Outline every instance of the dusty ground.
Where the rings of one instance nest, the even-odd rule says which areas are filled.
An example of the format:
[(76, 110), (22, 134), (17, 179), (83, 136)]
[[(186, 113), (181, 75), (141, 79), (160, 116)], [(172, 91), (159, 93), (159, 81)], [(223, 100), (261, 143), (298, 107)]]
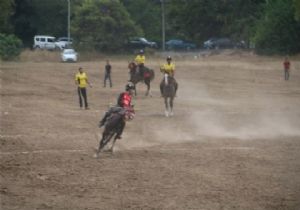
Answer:
[[(300, 210), (300, 60), (293, 59), (291, 81), (283, 81), (281, 58), (266, 58), (243, 54), (227, 54), (199, 57), (174, 55), (177, 67), (176, 77), (180, 85), (178, 95), (175, 101), (175, 116), (167, 119), (164, 115), (163, 100), (159, 97), (158, 86), (161, 76), (157, 68), (165, 59), (148, 58), (148, 65), (157, 72), (152, 88), (153, 98), (143, 96), (145, 88), (141, 83), (138, 88), (140, 94), (134, 99), (136, 110), (136, 118), (127, 125), (122, 140), (117, 142), (115, 154), (104, 153), (98, 160), (93, 157), (101, 129), (97, 128), (98, 121), (110, 103), (115, 103), (118, 93), (122, 91), (127, 79), (127, 60), (116, 58), (111, 60), (113, 68), (113, 88), (102, 88), (103, 68), (106, 58), (102, 57), (96, 62), (63, 63), (37, 60), (16, 62), (1, 63), (1, 132), (0, 171), (1, 175), (0, 196), (0, 209), (7, 210), (17, 209), (28, 210), (38, 209), (69, 210), (147, 209), (176, 210), (198, 209), (209, 210), (272, 210), (276, 209), (293, 210)], [(79, 66), (85, 68), (94, 87), (87, 90), (91, 110), (80, 110), (78, 106), (74, 76)]]

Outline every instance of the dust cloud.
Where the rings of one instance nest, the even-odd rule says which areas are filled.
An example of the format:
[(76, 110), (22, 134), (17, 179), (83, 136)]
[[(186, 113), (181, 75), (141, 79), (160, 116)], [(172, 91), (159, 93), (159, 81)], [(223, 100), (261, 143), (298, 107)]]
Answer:
[[(202, 84), (202, 87), (195, 92), (193, 92), (193, 97), (183, 94), (184, 98), (182, 99), (194, 104), (201, 104), (196, 109), (192, 110), (189, 119), (189, 124), (194, 125), (194, 129), (192, 133), (196, 136), (205, 136), (221, 138), (252, 139), (269, 139), (282, 136), (300, 136), (300, 113), (290, 108), (287, 100), (281, 96), (273, 97), (273, 95), (261, 93), (259, 89), (255, 90), (251, 90), (250, 96), (241, 97), (233, 92), (228, 91), (231, 97), (227, 97), (226, 94), (220, 97), (210, 95), (206, 86)], [(191, 85), (185, 87), (184, 93), (192, 92)]]

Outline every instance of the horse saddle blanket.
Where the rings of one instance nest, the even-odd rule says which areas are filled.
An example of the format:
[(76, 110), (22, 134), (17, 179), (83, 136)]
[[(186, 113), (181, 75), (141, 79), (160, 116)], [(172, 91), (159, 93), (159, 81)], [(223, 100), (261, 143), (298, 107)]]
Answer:
[(151, 77), (150, 71), (145, 71), (144, 74), (144, 78), (148, 78)]

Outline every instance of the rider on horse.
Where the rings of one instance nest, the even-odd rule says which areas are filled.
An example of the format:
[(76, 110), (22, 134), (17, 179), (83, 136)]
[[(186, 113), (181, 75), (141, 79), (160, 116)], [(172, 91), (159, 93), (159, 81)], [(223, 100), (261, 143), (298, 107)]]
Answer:
[(144, 50), (140, 50), (138, 55), (135, 57), (135, 61), (138, 67), (138, 71), (141, 76), (144, 77), (144, 69), (145, 59), (146, 59), (144, 54)]
[[(163, 74), (168, 74), (170, 78), (172, 78), (174, 82), (175, 86), (175, 95), (178, 87), (178, 85), (174, 77), (175, 73), (175, 64), (171, 62), (172, 60), (171, 56), (168, 56), (166, 60), (167, 62), (167, 63), (161, 66), (160, 69)], [(163, 89), (164, 83), (164, 79), (163, 79), (160, 84), (160, 90), (162, 96), (163, 94)]]
[[(132, 109), (131, 101), (134, 87), (133, 84), (129, 83), (128, 83), (125, 88), (125, 92), (122, 92), (119, 96), (117, 101), (117, 105), (110, 108), (105, 114), (102, 120), (100, 121), (99, 126), (100, 127), (102, 127), (108, 120), (112, 115), (116, 113), (117, 114), (124, 115), (125, 111), (129, 109)], [(125, 121), (123, 120), (122, 119), (120, 127), (118, 132), (117, 139), (121, 139), (122, 138), (121, 136), (125, 126)]]

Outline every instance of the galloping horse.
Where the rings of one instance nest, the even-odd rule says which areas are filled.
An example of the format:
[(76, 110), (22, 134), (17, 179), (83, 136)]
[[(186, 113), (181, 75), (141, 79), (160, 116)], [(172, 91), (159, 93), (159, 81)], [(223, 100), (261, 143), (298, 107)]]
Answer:
[[(96, 156), (98, 158), (100, 153), (109, 142), (112, 141), (112, 142), (111, 146), (109, 150), (112, 154), (113, 153), (113, 149), (116, 141), (124, 128), (126, 123), (126, 121), (130, 121), (134, 119), (135, 113), (133, 107), (121, 108), (123, 107), (113, 107), (112, 106), (111, 111), (112, 112), (108, 118), (106, 123), (105, 124), (104, 130), (102, 134), (102, 138), (100, 140), (98, 148), (96, 152), (95, 158)], [(100, 120), (99, 127), (103, 126), (102, 125)]]
[(177, 86), (177, 84), (174, 78), (169, 76), (168, 74), (164, 74), (164, 79), (162, 89), (162, 93), (164, 98), (165, 106), (165, 113), (166, 117), (171, 116), (173, 116), (173, 101), (176, 94)]
[(128, 67), (130, 71), (129, 70), (130, 77), (129, 81), (133, 83), (134, 84), (135, 96), (137, 95), (136, 86), (137, 83), (143, 81), (147, 86), (147, 91), (145, 95), (148, 96), (150, 92), (150, 96), (151, 96), (150, 89), (150, 84), (153, 79), (154, 79), (155, 75), (154, 71), (151, 69), (146, 68), (148, 67), (144, 67), (144, 73), (142, 76), (137, 70), (137, 66), (134, 62), (130, 62), (132, 63), (129, 63)]

